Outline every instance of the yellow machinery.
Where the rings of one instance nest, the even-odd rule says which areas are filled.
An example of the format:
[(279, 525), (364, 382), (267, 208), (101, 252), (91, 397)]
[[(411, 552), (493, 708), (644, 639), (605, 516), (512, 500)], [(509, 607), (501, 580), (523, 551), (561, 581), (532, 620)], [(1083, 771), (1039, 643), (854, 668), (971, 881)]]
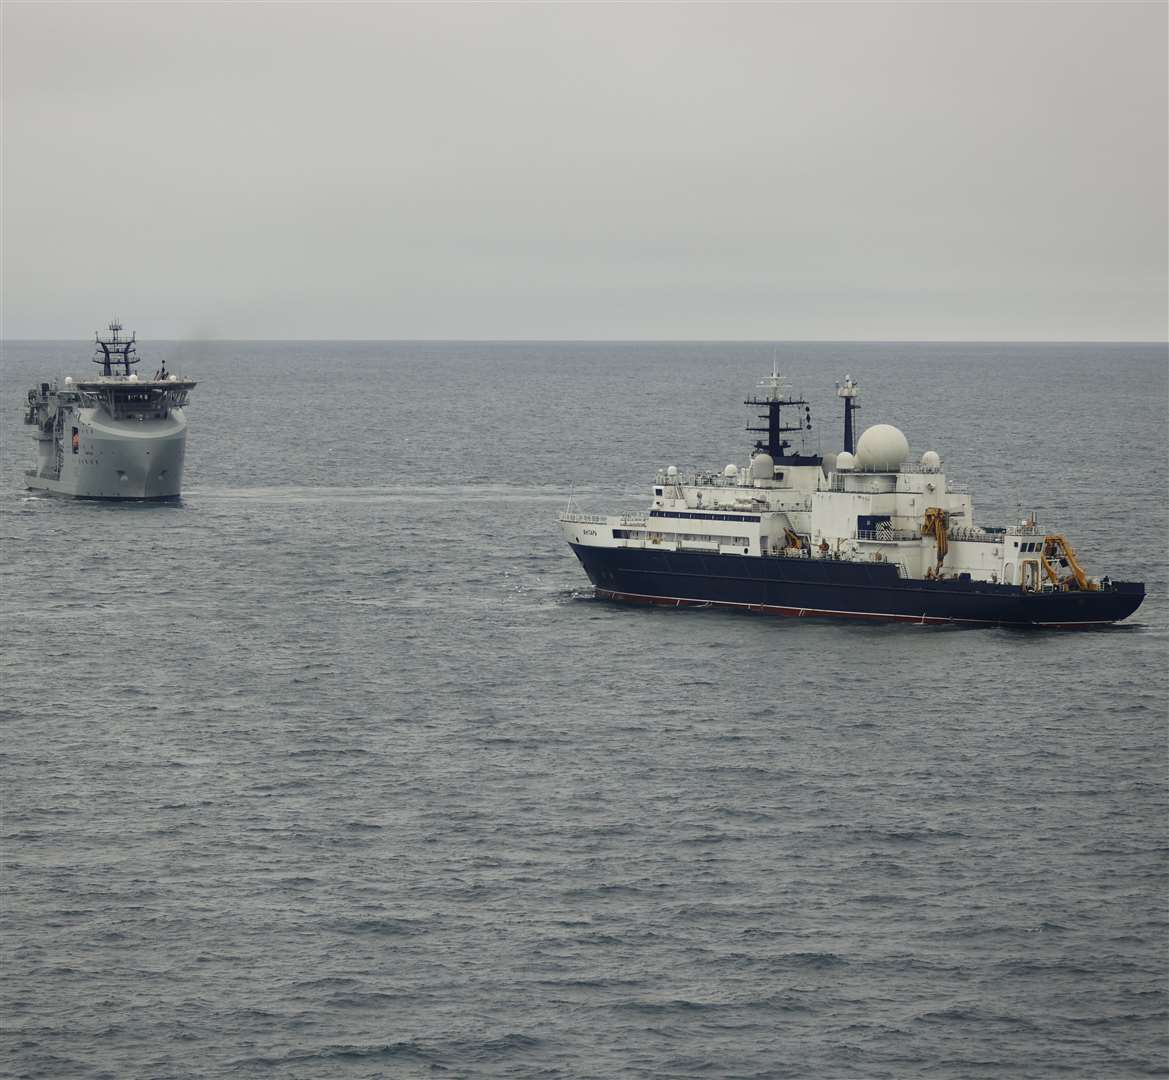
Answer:
[(800, 550), (804, 547), (801, 539), (791, 528), (785, 528), (784, 532), (785, 538), (785, 546), (796, 550)]
[(922, 526), (922, 536), (934, 536), (937, 547), (937, 563), (932, 576), (939, 574), (945, 557), (948, 551), (948, 523), (946, 511), (936, 507), (926, 508)]
[[(1080, 565), (1072, 548), (1064, 536), (1057, 534), (1050, 534), (1045, 536), (1043, 544), (1041, 562), (1045, 572), (1053, 584), (1066, 591), (1074, 586), (1083, 591), (1096, 591), (1099, 587), (1097, 583), (1090, 581)], [(1058, 560), (1062, 566), (1066, 566), (1071, 572), (1062, 579), (1050, 560)]]

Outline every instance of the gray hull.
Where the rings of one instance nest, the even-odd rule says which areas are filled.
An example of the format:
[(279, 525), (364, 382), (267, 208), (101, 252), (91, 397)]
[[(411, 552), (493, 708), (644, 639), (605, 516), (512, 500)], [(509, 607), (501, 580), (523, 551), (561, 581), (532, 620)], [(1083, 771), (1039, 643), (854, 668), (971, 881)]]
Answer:
[[(187, 422), (182, 409), (172, 409), (166, 418), (143, 420), (116, 420), (96, 409), (82, 409), (64, 427), (59, 438), (38, 438), (38, 465), (26, 473), (26, 485), (31, 489), (82, 498), (133, 500), (153, 500), (179, 497), (182, 485)], [(71, 427), (77, 427), (76, 450), (72, 447)]]

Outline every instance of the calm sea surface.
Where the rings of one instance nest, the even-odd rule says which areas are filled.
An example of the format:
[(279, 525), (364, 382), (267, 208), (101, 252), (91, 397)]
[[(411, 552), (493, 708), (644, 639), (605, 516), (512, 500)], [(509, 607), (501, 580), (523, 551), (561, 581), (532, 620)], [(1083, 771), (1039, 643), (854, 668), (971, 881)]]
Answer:
[(1169, 1075), (1169, 924), (1167, 358), (1164, 345), (780, 345), (779, 366), (810, 399), (824, 449), (839, 449), (842, 423), (832, 383), (850, 372), (862, 385), (861, 423), (896, 422), (917, 451), (939, 450), (952, 480), (972, 484), (978, 521), (1003, 524), (1029, 510), (1067, 533), (1091, 573), (1146, 580), (1150, 598), (1126, 625), (1078, 634), (879, 626), (600, 604), (555, 525), (571, 488), (586, 510), (642, 509), (657, 467), (717, 466), (746, 457), (744, 398), (773, 363), (770, 344), (145, 343), (143, 358), (195, 377), (184, 499), (176, 505), (123, 506), (34, 496), (21, 487), (33, 446), (20, 423), (23, 394), (39, 378), (91, 371), (85, 343), (6, 344), (0, 374), (3, 698), (0, 707), (3, 885), (0, 1074), (23, 1077), (471, 1077), (1118, 1078)]

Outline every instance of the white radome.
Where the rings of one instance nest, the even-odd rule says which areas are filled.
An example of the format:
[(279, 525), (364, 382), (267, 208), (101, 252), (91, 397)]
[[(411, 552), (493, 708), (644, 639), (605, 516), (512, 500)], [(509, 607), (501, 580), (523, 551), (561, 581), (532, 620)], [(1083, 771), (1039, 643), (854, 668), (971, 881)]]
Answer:
[(758, 453), (751, 458), (751, 475), (754, 480), (769, 480), (774, 478), (774, 460), (768, 453)]
[(67, 386), (72, 386), (74, 382), (73, 376), (66, 376), (63, 383)]
[(127, 381), (132, 382), (138, 382), (138, 377), (137, 373), (131, 373), (128, 377)]
[(733, 463), (726, 465), (724, 472), (724, 476), (729, 477), (734, 477), (738, 475), (738, 467)]
[(856, 460), (853, 454), (847, 451), (842, 451), (836, 457), (834, 466), (836, 471), (850, 471), (856, 467)]
[(896, 471), (909, 454), (908, 440), (902, 431), (894, 426), (886, 424), (879, 424), (870, 427), (863, 432), (857, 444), (856, 458), (859, 465), (863, 468), (875, 471)]
[(677, 476), (678, 471), (676, 466), (670, 465), (667, 469), (667, 477), (673, 478)]
[(936, 468), (940, 467), (941, 461), (940, 457), (934, 450), (928, 450), (922, 455), (921, 462), (922, 466), (929, 468)]

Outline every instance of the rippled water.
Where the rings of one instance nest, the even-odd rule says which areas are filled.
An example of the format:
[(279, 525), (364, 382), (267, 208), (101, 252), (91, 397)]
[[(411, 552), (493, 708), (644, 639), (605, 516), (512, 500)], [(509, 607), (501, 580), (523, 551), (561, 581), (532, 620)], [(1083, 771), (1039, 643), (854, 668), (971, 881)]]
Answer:
[(1143, 346), (782, 345), (779, 363), (812, 400), (826, 450), (840, 445), (833, 381), (850, 371), (862, 384), (863, 422), (898, 422), (916, 450), (940, 450), (952, 479), (974, 484), (978, 521), (995, 524), (1029, 509), (1066, 530), (1092, 572), (1146, 580), (1151, 596), (1126, 625), (1089, 633), (887, 627), (599, 604), (554, 524), (570, 489), (594, 510), (640, 507), (658, 466), (716, 466), (744, 455), (745, 394), (772, 365), (770, 345), (218, 344), (143, 348), (195, 377), (185, 496), (179, 505), (117, 506), (34, 496), (20, 489), (32, 446), (20, 428), (20, 398), (36, 378), (86, 369), (84, 344), (8, 344), (2, 367), (3, 745), (4, 966), (0, 1072), (27, 1077), (1030, 1077), (1166, 1075), (1168, 1047), (1167, 795), (1166, 348)]

